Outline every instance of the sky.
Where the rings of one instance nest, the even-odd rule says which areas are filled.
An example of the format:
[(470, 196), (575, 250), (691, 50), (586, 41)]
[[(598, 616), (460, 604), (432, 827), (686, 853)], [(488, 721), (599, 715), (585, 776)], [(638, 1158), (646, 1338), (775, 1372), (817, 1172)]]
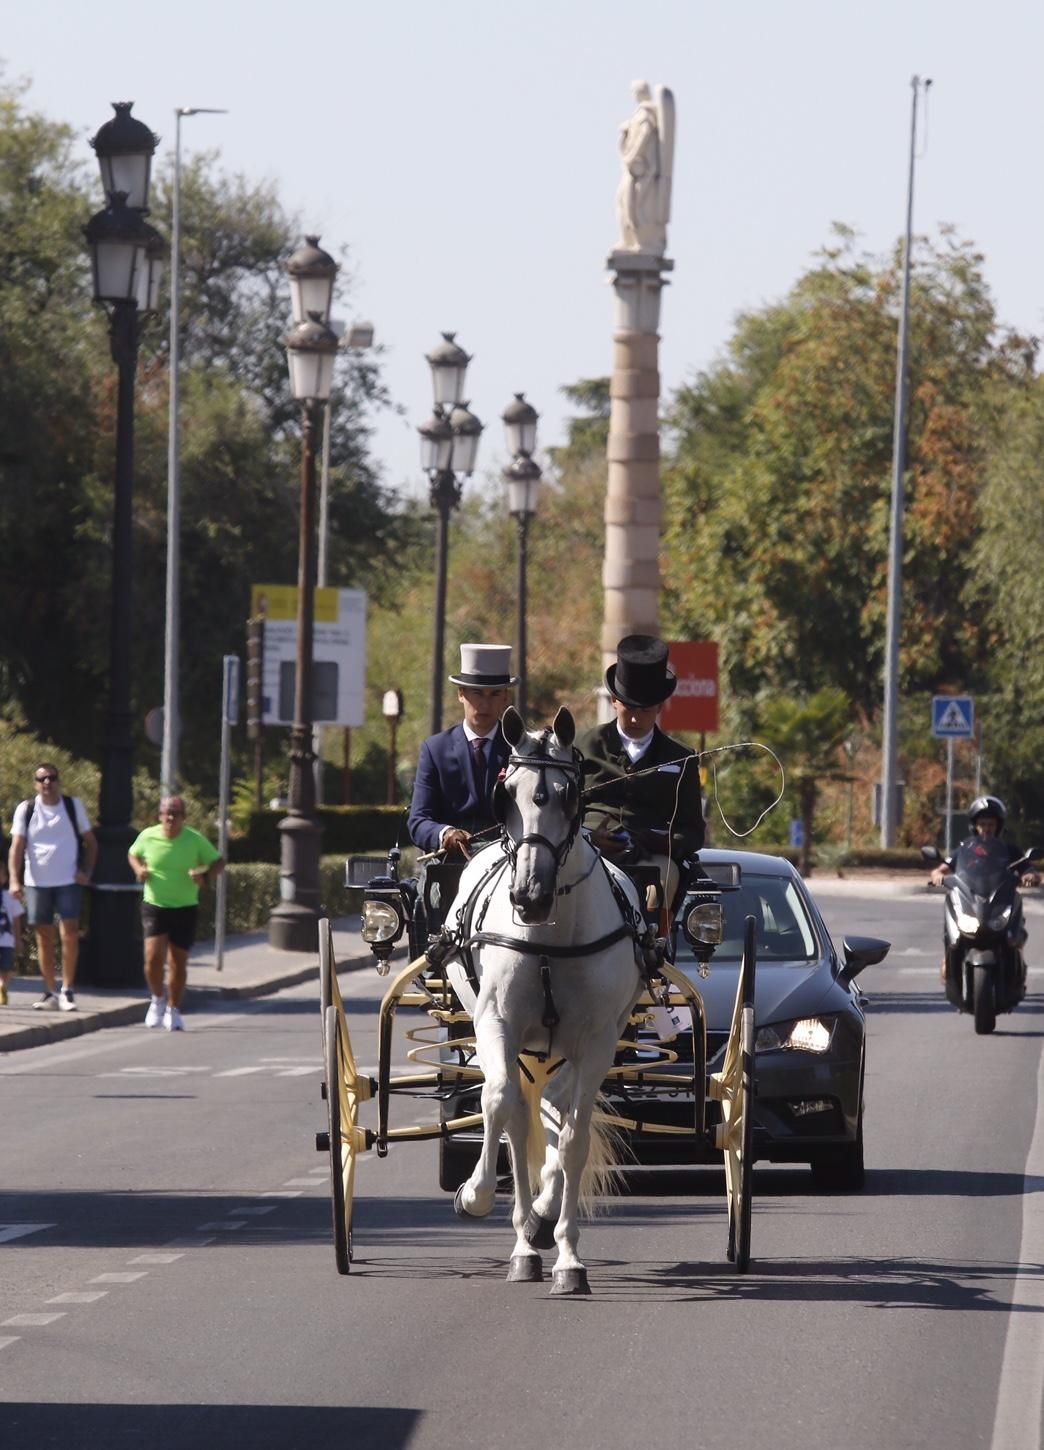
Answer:
[(328, 245), (350, 247), (352, 288), (333, 315), (374, 323), (390, 394), (404, 412), (378, 418), (372, 445), (388, 483), (415, 493), (422, 488), (416, 427), (431, 414), (431, 386), (424, 355), (448, 329), (473, 357), (467, 380), (472, 408), (486, 424), (473, 489), (488, 488), (507, 457), (499, 414), (519, 390), (539, 409), (541, 446), (562, 442), (570, 408), (561, 385), (611, 371), (612, 297), (604, 262), (616, 239), (617, 134), (633, 107), (629, 85), (638, 78), (672, 87), (678, 116), (669, 254), (676, 263), (661, 315), (661, 378), (664, 397), (724, 352), (738, 313), (776, 300), (806, 271), (836, 220), (854, 227), (873, 253), (888, 251), (904, 230), (912, 75), (933, 79), (916, 169), (915, 230), (928, 233), (947, 222), (982, 249), (1000, 320), (1034, 335), (1044, 330), (1044, 85), (1044, 6), (1025, 0), (660, 0), (454, 0), (314, 0), (302, 13), (276, 0), (186, 0), (152, 13), (128, 0), (106, 0), (102, 10), (50, 0), (10, 2), (0, 29), (0, 55), (8, 79), (29, 79), (28, 104), (73, 127), (89, 159), (88, 139), (122, 99), (161, 136), (160, 155), (173, 151), (175, 106), (226, 106), (230, 114), (183, 120), (183, 153), (217, 147), (225, 170), (275, 182), (284, 207)]

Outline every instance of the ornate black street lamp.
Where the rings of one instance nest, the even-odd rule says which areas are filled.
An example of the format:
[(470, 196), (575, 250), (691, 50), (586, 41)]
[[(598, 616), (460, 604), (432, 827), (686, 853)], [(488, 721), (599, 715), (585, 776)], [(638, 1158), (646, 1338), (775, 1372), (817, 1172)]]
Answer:
[(339, 341), (328, 322), (337, 263), (318, 247), (318, 237), (310, 237), (288, 262), (295, 322), (286, 339), (292, 392), (302, 409), (302, 460), (297, 599), (297, 645), (294, 716), (291, 743), (288, 815), (279, 822), (281, 841), (280, 901), (269, 917), (269, 941), (276, 948), (306, 952), (316, 950), (321, 909), (319, 872), (321, 829), (316, 816), (313, 739), (313, 661), (314, 605), (317, 563), (316, 499), (316, 455), (321, 430), (323, 405), (329, 399)]
[(143, 955), (138, 909), (139, 891), (127, 862), (127, 851), (136, 833), (131, 824), (133, 801), (133, 751), (131, 721), (132, 620), (132, 544), (134, 452), (134, 392), (141, 313), (156, 306), (165, 247), (160, 234), (145, 221), (151, 161), (158, 138), (130, 113), (132, 103), (114, 103), (116, 117), (103, 125), (93, 139), (108, 203), (83, 229), (93, 262), (94, 300), (106, 308), (110, 321), (111, 354), (118, 370), (115, 483), (110, 614), (109, 699), (103, 740), (97, 833), (99, 852), (92, 885), (89, 928), (82, 955), (82, 980), (99, 986), (139, 985)]
[(470, 357), (454, 340), (454, 333), (445, 332), (441, 343), (426, 356), (431, 369), (434, 400), (433, 418), (418, 428), (421, 438), (421, 464), (429, 479), (431, 504), (437, 510), (436, 589), (431, 688), (431, 734), (438, 733), (442, 727), (443, 675), (449, 520), (451, 512), (460, 502), (464, 478), (473, 473), (483, 426), (463, 399), (466, 372)]
[(518, 542), (517, 562), (517, 629), (518, 709), (525, 719), (528, 703), (527, 658), (527, 540), (529, 520), (536, 514), (539, 484), (543, 474), (531, 455), (535, 452), (538, 415), (521, 393), (517, 393), (502, 415), (509, 450), (514, 458), (503, 474), (508, 493), (509, 512), (516, 521)]

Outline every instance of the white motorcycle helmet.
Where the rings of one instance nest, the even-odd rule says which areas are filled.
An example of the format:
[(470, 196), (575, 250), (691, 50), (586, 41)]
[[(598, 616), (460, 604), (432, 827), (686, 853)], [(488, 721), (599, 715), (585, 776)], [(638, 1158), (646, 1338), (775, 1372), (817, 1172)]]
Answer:
[(991, 817), (998, 822), (998, 833), (1003, 830), (1006, 820), (1006, 807), (1001, 799), (992, 795), (982, 795), (973, 800), (968, 810), (968, 823), (973, 828), (977, 819), (984, 816)]

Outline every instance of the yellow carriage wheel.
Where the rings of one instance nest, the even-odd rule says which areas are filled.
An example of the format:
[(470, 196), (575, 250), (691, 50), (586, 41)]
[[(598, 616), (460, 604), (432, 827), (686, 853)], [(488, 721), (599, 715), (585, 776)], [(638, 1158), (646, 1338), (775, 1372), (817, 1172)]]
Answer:
[(756, 940), (754, 918), (747, 917), (743, 958), (725, 1060), (717, 1082), (715, 1094), (721, 1102), (722, 1118), (719, 1141), (724, 1153), (729, 1224), (727, 1256), (739, 1272), (746, 1272), (750, 1263), (751, 1224), (753, 1191), (753, 1111), (754, 1089), (754, 993)]
[(368, 1080), (360, 1081), (351, 1047), (346, 1018), (336, 1005), (327, 1006), (325, 1021), (325, 1053), (328, 1073), (326, 1094), (328, 1110), (331, 1193), (335, 1254), (338, 1273), (349, 1274), (353, 1255), (352, 1230), (355, 1162), (357, 1154), (367, 1148), (366, 1132), (358, 1126), (359, 1103), (367, 1095)]

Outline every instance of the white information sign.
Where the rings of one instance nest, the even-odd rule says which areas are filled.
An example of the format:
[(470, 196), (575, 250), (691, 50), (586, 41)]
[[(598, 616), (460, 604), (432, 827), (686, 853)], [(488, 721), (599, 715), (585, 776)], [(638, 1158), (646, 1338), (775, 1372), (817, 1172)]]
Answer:
[[(360, 589), (316, 588), (313, 649), (313, 724), (359, 727), (365, 720), (365, 645), (366, 593)], [(282, 585), (254, 585), (251, 592), (251, 613), (264, 618), (263, 701), (262, 722), (265, 726), (293, 724), (297, 649), (297, 587)]]

